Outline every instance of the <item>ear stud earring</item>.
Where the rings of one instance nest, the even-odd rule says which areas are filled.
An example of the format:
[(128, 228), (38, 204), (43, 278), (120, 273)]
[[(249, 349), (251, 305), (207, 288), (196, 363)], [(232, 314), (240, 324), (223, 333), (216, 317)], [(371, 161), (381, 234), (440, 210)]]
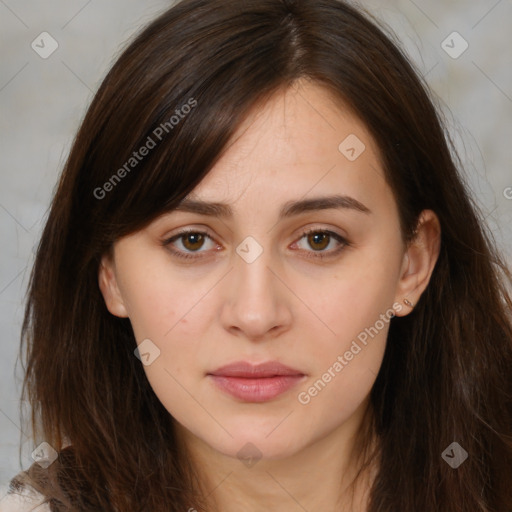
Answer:
[(404, 300), (403, 298), (403, 302), (408, 306), (412, 308), (414, 308), (414, 304), (412, 302), (405, 298)]

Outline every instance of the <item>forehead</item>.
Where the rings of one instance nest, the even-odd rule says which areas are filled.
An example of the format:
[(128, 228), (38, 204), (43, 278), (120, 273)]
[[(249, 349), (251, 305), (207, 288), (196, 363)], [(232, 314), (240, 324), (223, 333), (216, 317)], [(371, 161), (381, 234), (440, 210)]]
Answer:
[[(249, 155), (268, 160), (274, 159), (281, 164), (288, 163), (313, 161), (317, 162), (320, 156), (324, 155), (328, 157), (343, 155), (349, 161), (355, 161), (359, 153), (368, 150), (377, 161), (378, 149), (365, 125), (342, 99), (320, 84), (302, 79), (292, 87), (280, 90), (264, 102), (256, 105), (235, 132), (223, 157), (224, 164), (234, 163)], [(356, 154), (346, 152), (351, 146), (355, 146)], [(265, 148), (265, 154), (260, 152), (254, 155), (254, 151)], [(347, 144), (341, 144), (348, 139)]]
[(274, 197), (277, 207), (289, 200), (296, 200), (301, 197), (338, 193), (363, 198), (373, 203), (381, 196), (391, 193), (385, 181), (378, 147), (364, 124), (343, 101), (321, 85), (311, 81), (301, 80), (293, 87), (281, 90), (264, 103), (257, 105), (238, 128), (220, 159), (191, 194), (189, 198), (232, 203), (246, 197), (263, 204), (266, 198)]

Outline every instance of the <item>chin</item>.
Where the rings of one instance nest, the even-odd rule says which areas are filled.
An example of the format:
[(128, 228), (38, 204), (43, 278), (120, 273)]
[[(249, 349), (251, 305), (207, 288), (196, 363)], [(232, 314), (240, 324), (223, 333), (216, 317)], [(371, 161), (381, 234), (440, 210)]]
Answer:
[(241, 422), (236, 426), (227, 427), (232, 437), (223, 434), (222, 439), (203, 438), (203, 441), (210, 445), (215, 450), (227, 456), (240, 459), (243, 462), (248, 459), (263, 459), (274, 460), (283, 459), (293, 455), (300, 450), (302, 444), (304, 444), (304, 439), (300, 440), (300, 432), (295, 428), (291, 429), (291, 424), (285, 427), (277, 422), (270, 429), (266, 425), (255, 425), (254, 422), (246, 423)]
[(211, 447), (226, 456), (238, 459), (247, 466), (250, 467), (260, 460), (276, 460), (285, 459), (295, 454), (299, 450), (295, 443), (291, 444), (282, 440), (275, 440), (271, 442), (263, 436), (251, 438), (247, 436), (233, 439), (228, 443), (223, 443), (218, 446)]

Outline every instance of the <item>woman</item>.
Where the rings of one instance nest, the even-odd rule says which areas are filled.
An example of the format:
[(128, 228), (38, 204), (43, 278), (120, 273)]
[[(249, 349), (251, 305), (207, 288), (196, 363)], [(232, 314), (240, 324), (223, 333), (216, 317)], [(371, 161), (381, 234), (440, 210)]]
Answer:
[(512, 277), (490, 239), (463, 183), (427, 89), (404, 55), (368, 16), (338, 0), (262, 1), (183, 0), (150, 24), (121, 55), (99, 89), (77, 135), (53, 201), (34, 265), (23, 331), (27, 365), (24, 392), (32, 404), (36, 462), (11, 482), (14, 491), (35, 489), (48, 510), (176, 511), (289, 510), (506, 512), (512, 509), (512, 302), (504, 283)]

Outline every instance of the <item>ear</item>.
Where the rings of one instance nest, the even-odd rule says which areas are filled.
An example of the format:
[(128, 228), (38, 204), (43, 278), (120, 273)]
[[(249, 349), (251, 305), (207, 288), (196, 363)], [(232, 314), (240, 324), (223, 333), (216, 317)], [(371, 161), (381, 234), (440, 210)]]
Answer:
[(428, 284), (439, 255), (441, 242), (441, 230), (439, 221), (435, 213), (430, 210), (423, 210), (419, 219), (415, 237), (408, 245), (405, 253), (403, 259), (400, 277), (396, 293), (395, 299), (399, 304), (403, 305), (401, 310), (396, 312), (396, 316), (404, 316), (408, 314), (412, 311), (412, 307), (403, 302), (405, 298), (414, 305), (417, 303)]
[(101, 260), (98, 272), (98, 284), (104, 299), (106, 306), (110, 313), (116, 316), (124, 318), (128, 317), (128, 314), (120, 292), (118, 287), (113, 256), (110, 254), (104, 254), (101, 259)]

